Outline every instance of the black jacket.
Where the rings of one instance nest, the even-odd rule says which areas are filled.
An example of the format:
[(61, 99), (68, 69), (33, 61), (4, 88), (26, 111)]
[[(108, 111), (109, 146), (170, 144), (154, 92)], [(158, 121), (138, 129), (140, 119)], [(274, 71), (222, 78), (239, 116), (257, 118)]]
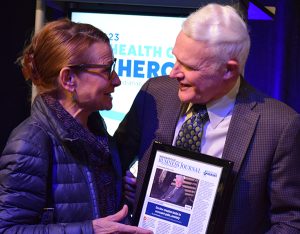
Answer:
[[(89, 155), (78, 139), (71, 138), (45, 104), (39, 95), (33, 104), (31, 116), (18, 126), (11, 134), (6, 146), (0, 159), (0, 233), (93, 233), (91, 220), (100, 217), (98, 201), (97, 200), (98, 195), (95, 186), (94, 179), (88, 166), (86, 159)], [(55, 212), (55, 224), (47, 225), (38, 225), (41, 221), (41, 216), (48, 200), (47, 195), (47, 187), (48, 175), (52, 175), (52, 191), (56, 191), (52, 195)], [(117, 207), (119, 207), (121, 198), (121, 168), (118, 156), (114, 147), (110, 147), (112, 159), (117, 176)], [(53, 161), (53, 166), (49, 167), (49, 163)], [(52, 172), (48, 172), (49, 168)]]

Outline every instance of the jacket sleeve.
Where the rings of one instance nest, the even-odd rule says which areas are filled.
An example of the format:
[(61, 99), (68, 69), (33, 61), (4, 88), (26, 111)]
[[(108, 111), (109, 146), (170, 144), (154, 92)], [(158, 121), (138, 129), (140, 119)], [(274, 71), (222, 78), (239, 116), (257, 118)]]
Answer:
[(144, 110), (144, 105), (146, 93), (148, 87), (149, 81), (147, 81), (143, 86), (137, 95), (129, 111), (123, 120), (120, 124), (113, 137), (116, 141), (119, 152), (123, 171), (126, 171), (135, 158), (137, 158), (140, 150), (140, 145), (143, 125), (142, 125)]
[(269, 180), (270, 190), (269, 190), (271, 206), (270, 209), (271, 229), (266, 233), (300, 233), (300, 172), (299, 174), (300, 166), (300, 116), (295, 114), (295, 118), (292, 118), (283, 130), (276, 149), (275, 155), (270, 173), (271, 173)]
[(52, 147), (50, 138), (39, 126), (22, 124), (13, 131), (0, 158), (0, 233), (93, 233), (91, 221), (81, 222), (83, 223), (61, 224), (40, 225), (40, 219), (46, 201), (47, 180), (49, 157)]

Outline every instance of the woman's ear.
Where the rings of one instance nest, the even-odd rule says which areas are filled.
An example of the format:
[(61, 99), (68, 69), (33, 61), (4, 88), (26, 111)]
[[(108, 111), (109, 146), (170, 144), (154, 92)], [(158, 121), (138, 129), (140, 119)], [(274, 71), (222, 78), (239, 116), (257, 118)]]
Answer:
[(239, 75), (239, 63), (235, 60), (229, 60), (226, 64), (226, 70), (224, 76), (225, 79), (237, 78)]
[(59, 82), (64, 89), (69, 91), (70, 92), (74, 92), (75, 88), (75, 75), (71, 70), (70, 68), (66, 67), (65, 67), (61, 69), (59, 76)]

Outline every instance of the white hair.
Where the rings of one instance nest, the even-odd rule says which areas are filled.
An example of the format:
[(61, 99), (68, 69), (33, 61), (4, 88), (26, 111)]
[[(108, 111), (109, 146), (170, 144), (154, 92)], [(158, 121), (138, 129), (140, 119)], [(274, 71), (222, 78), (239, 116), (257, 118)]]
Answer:
[(182, 28), (183, 33), (194, 40), (206, 43), (216, 56), (225, 61), (232, 59), (234, 59), (238, 61), (240, 65), (240, 72), (243, 72), (250, 48), (250, 39), (246, 24), (233, 7), (229, 6), (224, 6), (217, 4), (209, 4), (192, 13), (183, 23)]
[(177, 178), (181, 180), (179, 181), (184, 181), (185, 177), (185, 176), (178, 174), (176, 176), (176, 180)]

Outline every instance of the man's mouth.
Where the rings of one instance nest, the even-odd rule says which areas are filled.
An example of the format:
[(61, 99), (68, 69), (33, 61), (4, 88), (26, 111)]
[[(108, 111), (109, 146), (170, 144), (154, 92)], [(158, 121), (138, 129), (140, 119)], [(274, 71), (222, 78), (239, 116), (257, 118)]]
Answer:
[(180, 90), (184, 90), (190, 88), (191, 86), (192, 85), (181, 83), (179, 83), (179, 88)]

